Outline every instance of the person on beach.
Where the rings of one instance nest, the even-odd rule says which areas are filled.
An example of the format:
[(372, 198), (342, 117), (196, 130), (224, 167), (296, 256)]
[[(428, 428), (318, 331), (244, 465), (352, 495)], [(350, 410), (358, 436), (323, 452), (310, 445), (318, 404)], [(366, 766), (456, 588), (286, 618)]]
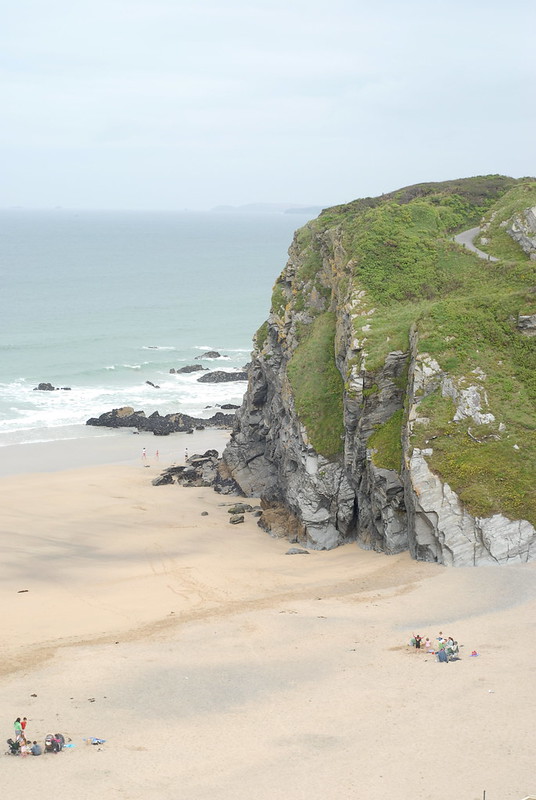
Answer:
[(27, 724), (27, 719), (28, 718), (24, 717), (21, 722), (21, 726), (22, 732), (24, 735), (25, 737), (25, 732)]
[(420, 635), (414, 635), (415, 645), (416, 649), (420, 649), (422, 638)]
[(22, 729), (21, 718), (17, 717), (14, 723), (14, 727), (15, 739), (18, 740), (22, 735)]
[(25, 742), (21, 745), (20, 752), (21, 756), (25, 757), (26, 756), (30, 755), (32, 752), (32, 748), (28, 742), (24, 741)]
[(35, 741), (34, 740), (31, 748), (31, 752), (33, 756), (38, 756), (42, 754), (42, 747)]
[(146, 450), (146, 449), (144, 446), (142, 449), (142, 460), (145, 461), (147, 457)]

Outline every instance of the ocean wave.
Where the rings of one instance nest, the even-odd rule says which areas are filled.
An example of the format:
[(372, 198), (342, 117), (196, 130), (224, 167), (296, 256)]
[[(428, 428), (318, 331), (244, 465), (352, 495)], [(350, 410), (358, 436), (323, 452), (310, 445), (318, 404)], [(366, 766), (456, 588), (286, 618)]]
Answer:
[(147, 350), (157, 350), (170, 351), (174, 351), (178, 349), (174, 346), (142, 346), (142, 348), (140, 349)]
[[(85, 424), (86, 420), (119, 407), (130, 406), (137, 410), (144, 410), (148, 415), (157, 410), (162, 415), (179, 412), (202, 418), (210, 416), (218, 404), (229, 403), (241, 404), (244, 388), (244, 382), (198, 383), (199, 374), (171, 375), (167, 373), (158, 376), (154, 371), (151, 378), (160, 388), (156, 389), (145, 382), (141, 376), (138, 382), (129, 381), (121, 386), (116, 380), (112, 386), (82, 386), (73, 384), (70, 391), (39, 392), (33, 391), (33, 384), (21, 382), (8, 384), (8, 391), (0, 389), (0, 432), (3, 436), (11, 432), (31, 429), (38, 430), (47, 438), (46, 430), (74, 424)], [(121, 376), (116, 372), (106, 372), (110, 376)]]

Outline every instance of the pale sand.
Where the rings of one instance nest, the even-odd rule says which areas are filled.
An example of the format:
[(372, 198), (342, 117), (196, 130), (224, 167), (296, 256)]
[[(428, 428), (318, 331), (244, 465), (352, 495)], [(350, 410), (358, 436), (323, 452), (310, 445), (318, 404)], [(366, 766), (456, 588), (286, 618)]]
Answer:
[[(363, 551), (354, 545), (304, 556), (285, 556), (289, 544), (261, 532), (250, 515), (242, 526), (229, 525), (225, 499), (208, 490), (150, 486), (157, 467), (143, 468), (137, 456), (135, 464), (6, 477), (0, 480), (2, 648), (0, 702), (5, 738), (11, 735), (14, 717), (27, 715), (31, 739), (59, 730), (72, 739), (75, 749), (39, 758), (2, 758), (2, 796), (116, 800), (300, 800), (402, 798), (480, 800), (485, 788), (487, 800), (517, 800), (536, 790), (532, 736), (536, 709), (534, 639), (536, 566), (453, 570)], [(445, 665), (405, 645), (414, 629), (423, 634), (451, 633), (464, 644), (461, 661)], [(89, 735), (108, 739), (102, 749), (83, 744)]]

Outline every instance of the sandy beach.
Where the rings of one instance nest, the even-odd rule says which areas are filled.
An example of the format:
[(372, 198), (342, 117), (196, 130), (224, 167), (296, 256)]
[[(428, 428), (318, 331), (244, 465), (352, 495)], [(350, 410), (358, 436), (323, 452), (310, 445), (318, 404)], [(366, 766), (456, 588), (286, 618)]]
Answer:
[[(105, 795), (109, 800), (323, 800), (327, 798), (481, 800), (518, 800), (536, 791), (532, 734), (536, 709), (534, 633), (536, 614), (536, 565), (456, 570), (412, 561), (407, 554), (390, 557), (360, 550), (355, 545), (307, 555), (286, 555), (289, 545), (262, 532), (250, 514), (243, 525), (229, 525), (227, 508), (233, 499), (202, 489), (150, 485), (153, 477), (170, 462), (212, 446), (221, 451), (227, 432), (164, 440), (118, 437), (113, 445), (95, 437), (89, 444), (51, 443), (2, 450), (1, 509), (2, 676), (0, 694), (5, 741), (12, 734), (15, 717), (27, 716), (29, 738), (42, 741), (48, 732), (62, 732), (74, 746), (55, 756), (3, 758), (3, 794), (87, 799)], [(407, 645), (413, 631), (435, 638), (441, 630), (462, 643), (461, 660), (445, 665)], [(107, 739), (101, 747), (84, 744), (87, 737)], [(148, 465), (139, 458), (142, 446), (147, 446)]]

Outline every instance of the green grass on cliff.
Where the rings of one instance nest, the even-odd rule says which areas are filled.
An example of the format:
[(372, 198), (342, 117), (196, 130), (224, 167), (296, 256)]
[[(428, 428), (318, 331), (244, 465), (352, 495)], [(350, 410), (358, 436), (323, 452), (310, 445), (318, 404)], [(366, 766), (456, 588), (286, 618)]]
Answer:
[(402, 459), (402, 442), (401, 442), (403, 418), (403, 410), (399, 409), (386, 422), (378, 426), (369, 438), (367, 443), (367, 447), (373, 449), (372, 459), (375, 466), (400, 472)]
[(344, 431), (343, 418), (343, 382), (335, 363), (334, 348), (336, 319), (333, 313), (327, 312), (317, 317), (311, 325), (307, 327), (307, 332), (288, 363), (287, 372), (294, 396), (296, 410), (301, 423), (305, 426), (311, 443), (317, 452), (330, 459), (342, 452)]
[(438, 390), (420, 403), (419, 414), (429, 417), (429, 423), (416, 426), (413, 444), (420, 447), (432, 447), (433, 453), (428, 462), (432, 470), (453, 489), (473, 516), (489, 516), (499, 512), (512, 519), (526, 519), (536, 526), (536, 485), (534, 478), (536, 467), (536, 424), (529, 426), (515, 421), (515, 413), (507, 417), (501, 416), (501, 420), (507, 429), (500, 432), (498, 422), (490, 425), (475, 425), (471, 420), (451, 421), (455, 410), (452, 400), (443, 398)]

